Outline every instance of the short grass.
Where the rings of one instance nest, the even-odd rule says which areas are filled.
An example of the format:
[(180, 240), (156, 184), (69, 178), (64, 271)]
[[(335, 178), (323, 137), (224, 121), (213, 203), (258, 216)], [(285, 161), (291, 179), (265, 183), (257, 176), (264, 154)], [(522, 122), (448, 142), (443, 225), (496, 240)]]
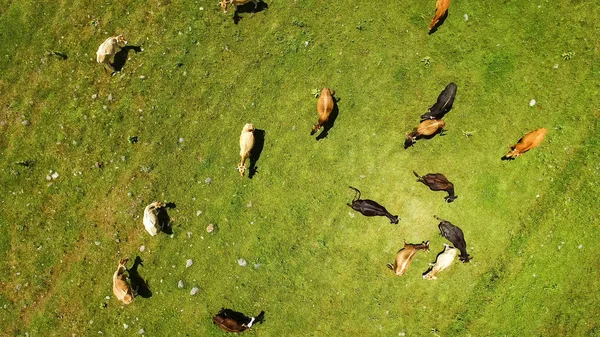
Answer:
[[(426, 32), (436, 2), (358, 3), (312, 0), (267, 2), (268, 8), (253, 15), (241, 12), (238, 24), (212, 1), (0, 1), (0, 303), (0, 331), (7, 336), (136, 335), (141, 328), (150, 336), (223, 336), (210, 319), (222, 306), (254, 314), (264, 309), (267, 319), (248, 334), (268, 336), (600, 336), (600, 322), (597, 242), (600, 236), (597, 200), (600, 148), (600, 54), (598, 41), (600, 9), (594, 1), (453, 1), (447, 20), (434, 35)], [(403, 138), (451, 80), (459, 86), (454, 108), (446, 117), (448, 135), (418, 142), (414, 148), (402, 150)], [(433, 214), (449, 220), (464, 230), (472, 263), (455, 264), (435, 281), (423, 281), (421, 275), (443, 245)], [(111, 278), (120, 257), (143, 258), (139, 272), (148, 282), (153, 295), (123, 307), (111, 294)], [(95, 61), (96, 48), (106, 37), (123, 32), (131, 45), (143, 47), (142, 53), (131, 52), (122, 72), (110, 78)], [(264, 147), (252, 179), (237, 176), (239, 131), (247, 121), (265, 132)], [(326, 86), (335, 89), (340, 113), (327, 137), (318, 141), (308, 135), (317, 118), (313, 90)], [(140, 222), (144, 206), (154, 200), (172, 202), (173, 235), (148, 236)], [(378, 201), (403, 219), (393, 226), (383, 218), (365, 218), (344, 205), (354, 197), (348, 185), (362, 189), (363, 197)], [(431, 241), (432, 252), (417, 255), (407, 273), (399, 279), (386, 268), (403, 242)], [(459, 197), (452, 205), (414, 180), (413, 172), (442, 172), (454, 182)], [(499, 159), (524, 133), (539, 127), (550, 129), (542, 145), (510, 163)], [(54, 182), (45, 179), (51, 169), (61, 175)], [(211, 222), (219, 229), (209, 235), (204, 229)], [(55, 51), (67, 54), (67, 60), (46, 53)], [(249, 262), (245, 268), (237, 264), (239, 257)], [(201, 289), (196, 296), (189, 295), (195, 285)], [(29, 160), (29, 168), (14, 163)]]

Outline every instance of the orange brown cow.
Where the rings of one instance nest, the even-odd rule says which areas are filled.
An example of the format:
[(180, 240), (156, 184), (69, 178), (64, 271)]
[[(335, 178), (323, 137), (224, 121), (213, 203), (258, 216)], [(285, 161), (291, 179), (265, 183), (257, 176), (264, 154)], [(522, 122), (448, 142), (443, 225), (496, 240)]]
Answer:
[(513, 159), (518, 156), (519, 156), (533, 148), (537, 147), (541, 142), (544, 138), (547, 132), (547, 128), (540, 128), (535, 130), (528, 133), (519, 140), (517, 144), (510, 146), (511, 151), (508, 152), (502, 159), (504, 160), (509, 159)]
[(416, 143), (416, 140), (422, 136), (430, 136), (434, 135), (439, 132), (443, 132), (443, 129), (445, 125), (444, 121), (440, 119), (429, 119), (422, 122), (407, 135), (405, 141), (404, 146), (404, 150)]
[(429, 26), (429, 27), (430, 32), (439, 22), (441, 18), (445, 16), (448, 10), (450, 4), (450, 0), (438, 0), (436, 6), (436, 11), (434, 16)]
[(311, 135), (313, 135), (322, 127), (328, 122), (329, 118), (334, 107), (334, 101), (331, 92), (329, 88), (322, 88), (317, 104), (318, 118), (318, 123), (313, 126), (313, 130), (311, 131)]
[(424, 250), (429, 251), (429, 241), (424, 241), (420, 244), (409, 244), (405, 242), (403, 248), (397, 252), (396, 258), (393, 264), (388, 263), (388, 267), (394, 271), (397, 276), (402, 276), (406, 272), (414, 257), (418, 250)]

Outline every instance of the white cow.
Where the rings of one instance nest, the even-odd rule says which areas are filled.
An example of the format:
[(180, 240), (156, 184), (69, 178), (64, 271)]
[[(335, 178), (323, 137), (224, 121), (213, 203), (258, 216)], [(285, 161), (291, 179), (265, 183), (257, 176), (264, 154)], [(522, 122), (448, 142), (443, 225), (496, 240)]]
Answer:
[(157, 202), (153, 202), (147, 206), (144, 211), (143, 222), (145, 228), (151, 236), (157, 235), (160, 230), (160, 226), (158, 218), (158, 209), (163, 208), (164, 204)]
[(97, 51), (97, 62), (103, 65), (105, 69), (111, 71), (111, 73), (116, 72), (114, 68), (111, 64), (114, 60), (115, 54), (119, 52), (127, 43), (122, 34), (117, 36), (109, 37), (100, 45)]
[(449, 244), (444, 244), (445, 248), (442, 254), (437, 257), (435, 264), (430, 264), (432, 267), (430, 271), (427, 274), (423, 275), (423, 279), (437, 279), (436, 274), (449, 267), (453, 262), (457, 254), (457, 249), (448, 245)]

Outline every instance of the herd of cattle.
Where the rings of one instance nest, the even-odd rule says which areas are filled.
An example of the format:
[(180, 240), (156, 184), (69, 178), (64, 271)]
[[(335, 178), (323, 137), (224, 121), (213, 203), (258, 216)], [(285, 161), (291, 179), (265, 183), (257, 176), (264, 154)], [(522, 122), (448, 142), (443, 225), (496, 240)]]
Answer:
[[(404, 150), (412, 147), (419, 138), (430, 138), (442, 133), (445, 123), (442, 119), (451, 109), (457, 92), (457, 85), (451, 82), (440, 94), (435, 104), (421, 117), (420, 124), (405, 136)], [(453, 246), (444, 243), (444, 249), (437, 256), (435, 262), (430, 264), (430, 268), (421, 276), (425, 279), (436, 279), (438, 274), (452, 264), (459, 251), (459, 259), (463, 262), (469, 262), (471, 258), (467, 252), (463, 231), (448, 221), (434, 216), (439, 222), (438, 227), (441, 235), (451, 242)], [(254, 323), (263, 321), (264, 311), (255, 317), (250, 317), (230, 309), (223, 308), (213, 318), (213, 322), (225, 331), (232, 332), (240, 332), (250, 328)], [(349, 187), (357, 193), (348, 206), (366, 216), (386, 216), (392, 224), (397, 224), (400, 219), (397, 215), (392, 215), (386, 208), (375, 201), (360, 198), (361, 193), (357, 188)], [(126, 275), (128, 259), (121, 259), (113, 276), (113, 293), (123, 304), (130, 304), (136, 295)], [(429, 251), (429, 240), (418, 244), (404, 243), (404, 247), (397, 252), (394, 263), (387, 266), (398, 276), (402, 276), (408, 269), (417, 251), (422, 250)], [(126, 46), (127, 42), (122, 34), (106, 39), (97, 50), (97, 61), (114, 75), (115, 69), (111, 64), (116, 53)], [(426, 185), (433, 191), (445, 191), (449, 194), (444, 198), (447, 203), (453, 202), (457, 197), (454, 192), (454, 186), (442, 173), (432, 173), (422, 176), (413, 171), (418, 181)], [(311, 136), (328, 123), (335, 104), (332, 91), (328, 88), (323, 88), (317, 101), (318, 122), (312, 127)], [(545, 127), (530, 132), (520, 139), (502, 159), (512, 159), (539, 145), (547, 133)], [(160, 220), (160, 215), (166, 206), (159, 202), (153, 202), (144, 209), (143, 224), (150, 236), (156, 236), (165, 226), (165, 222)], [(240, 162), (238, 166), (239, 175), (244, 176), (246, 169), (246, 163), (255, 144), (254, 129), (253, 123), (246, 123), (243, 128), (240, 137)], [(451, 0), (438, 0), (435, 14), (428, 29), (434, 29), (446, 15)], [(219, 4), (225, 13), (230, 5), (237, 10), (237, 6), (250, 2), (257, 6), (259, 0), (222, 0)]]

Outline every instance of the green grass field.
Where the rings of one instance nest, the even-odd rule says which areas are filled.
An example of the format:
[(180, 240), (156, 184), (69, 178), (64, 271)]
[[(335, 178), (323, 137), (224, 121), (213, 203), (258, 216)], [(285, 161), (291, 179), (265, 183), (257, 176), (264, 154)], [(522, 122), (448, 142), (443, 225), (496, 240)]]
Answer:
[[(598, 3), (590, 0), (528, 1), (452, 1), (447, 20), (430, 36), (427, 28), (435, 7), (435, 0), (391, 3), (308, 0), (266, 2), (262, 11), (240, 13), (238, 24), (213, 1), (0, 1), (0, 315), (1, 336), (155, 336), (225, 336), (210, 319), (223, 306), (254, 315), (265, 310), (265, 321), (244, 334), (263, 336), (600, 336), (600, 257), (595, 246), (600, 238), (597, 196), (600, 170), (600, 32)], [(453, 109), (445, 117), (447, 133), (402, 149), (404, 137), (450, 81), (459, 85)], [(434, 214), (462, 228), (473, 260), (465, 265), (457, 261), (433, 282), (420, 277), (447, 241), (440, 236)], [(121, 257), (144, 260), (138, 270), (153, 293), (124, 306), (112, 295), (112, 276)], [(237, 174), (239, 132), (248, 121), (264, 132), (264, 146), (252, 179)], [(95, 60), (96, 48), (108, 37), (121, 33), (142, 52), (130, 51), (122, 71), (111, 78)], [(315, 90), (327, 86), (337, 91), (339, 114), (327, 137), (317, 141), (308, 134), (317, 120)], [(142, 225), (143, 208), (154, 200), (172, 203), (173, 234), (150, 237)], [(348, 185), (361, 189), (363, 198), (376, 200), (402, 219), (397, 226), (382, 217), (367, 218), (345, 206), (354, 196)], [(406, 274), (397, 278), (387, 267), (404, 242), (431, 240), (431, 253), (418, 253)], [(458, 200), (447, 205), (443, 192), (433, 192), (414, 180), (413, 169), (421, 174), (442, 172), (455, 184)], [(499, 160), (524, 133), (541, 127), (550, 130), (541, 145), (513, 161)], [(60, 175), (54, 181), (45, 180), (51, 169)], [(204, 231), (209, 222), (218, 226), (214, 233)]]

